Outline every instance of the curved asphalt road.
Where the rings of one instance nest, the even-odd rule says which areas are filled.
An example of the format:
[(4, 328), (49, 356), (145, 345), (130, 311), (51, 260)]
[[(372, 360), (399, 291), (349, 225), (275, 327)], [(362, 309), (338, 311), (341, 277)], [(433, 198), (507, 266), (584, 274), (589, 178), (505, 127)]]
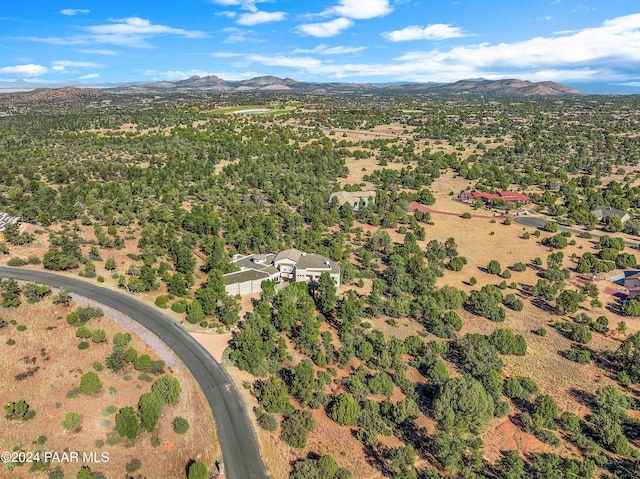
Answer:
[(261, 457), (254, 432), (243, 405), (241, 398), (227, 374), (203, 347), (198, 343), (181, 327), (157, 310), (133, 298), (118, 292), (76, 279), (50, 273), (5, 267), (0, 267), (0, 276), (39, 283), (61, 288), (65, 288), (117, 310), (130, 317), (151, 331), (164, 341), (191, 371), (204, 393), (212, 410), (223, 455), (226, 477), (233, 479), (268, 479), (266, 469)]

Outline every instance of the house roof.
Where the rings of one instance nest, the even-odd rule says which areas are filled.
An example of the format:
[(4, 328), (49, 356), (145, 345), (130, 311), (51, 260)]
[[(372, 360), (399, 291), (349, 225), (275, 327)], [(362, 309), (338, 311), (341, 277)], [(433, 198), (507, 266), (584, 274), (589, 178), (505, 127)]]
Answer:
[(372, 199), (376, 197), (376, 191), (370, 190), (364, 191), (357, 191), (353, 192), (341, 191), (335, 192), (330, 195), (330, 199), (335, 198), (337, 199), (338, 203), (342, 204), (347, 203), (358, 203), (361, 198), (370, 198)]
[(223, 275), (223, 279), (226, 286), (227, 285), (262, 279), (263, 280), (269, 279), (269, 274), (263, 271), (255, 270), (247, 270), (243, 271), (235, 272)]
[(328, 271), (332, 273), (339, 273), (340, 271), (339, 267), (336, 263), (329, 259), (319, 255), (315, 254), (308, 254), (301, 257), (296, 266), (299, 268), (307, 270), (317, 270)]
[(481, 192), (471, 191), (473, 192), (464, 192), (467, 197), (473, 199), (480, 199), (486, 201), (493, 199), (502, 199), (506, 201), (528, 201), (531, 199), (528, 196), (517, 192), (509, 191), (501, 191), (497, 193), (493, 193)]
[(499, 193), (500, 197), (506, 201), (528, 201), (531, 199), (528, 196), (517, 192), (509, 191), (502, 191), (500, 192)]
[(589, 212), (595, 215), (598, 219), (602, 219), (606, 217), (611, 215), (615, 215), (622, 219), (623, 217), (628, 216), (628, 213), (625, 211), (605, 206), (600, 205)]
[(280, 261), (285, 260), (289, 260), (297, 263), (301, 258), (303, 253), (301, 251), (294, 248), (284, 250), (277, 254), (274, 259), (274, 263)]
[[(253, 254), (251, 255), (245, 256), (237, 259), (233, 261), (234, 264), (242, 269), (247, 269), (262, 270), (269, 266), (275, 257), (275, 254)], [(261, 261), (259, 263), (253, 262), (255, 260)]]
[(20, 218), (14, 217), (5, 212), (0, 212), (0, 232), (4, 232), (7, 225), (14, 225), (18, 223)]

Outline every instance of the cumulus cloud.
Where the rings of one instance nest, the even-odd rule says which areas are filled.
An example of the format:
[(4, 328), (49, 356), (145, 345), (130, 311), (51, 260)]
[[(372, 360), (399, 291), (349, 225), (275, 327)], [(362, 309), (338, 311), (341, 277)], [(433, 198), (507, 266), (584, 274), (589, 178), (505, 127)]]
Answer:
[(90, 13), (90, 10), (86, 9), (64, 9), (60, 11), (60, 14), (68, 16), (74, 16), (78, 14), (86, 14)]
[(33, 77), (42, 75), (48, 72), (48, 68), (44, 66), (36, 64), (24, 64), (22, 65), (8, 66), (0, 68), (0, 74), (6, 74), (22, 76), (27, 77)]
[(327, 10), (322, 14), (329, 15), (335, 15), (355, 19), (369, 19), (387, 15), (393, 11), (393, 9), (389, 4), (389, 0), (339, 0), (338, 5)]
[(94, 42), (142, 48), (151, 46), (147, 40), (160, 35), (171, 35), (186, 38), (201, 38), (206, 36), (203, 32), (192, 30), (186, 30), (158, 24), (154, 24), (150, 21), (146, 19), (137, 17), (130, 17), (126, 18), (113, 20), (113, 22), (108, 24), (89, 26), (84, 28), (91, 36)]
[(349, 54), (356, 53), (362, 51), (366, 49), (366, 47), (355, 47), (339, 46), (331, 47), (321, 44), (316, 47), (312, 49), (296, 49), (292, 52), (295, 54), (309, 54), (332, 55)]
[(240, 14), (236, 22), (237, 24), (247, 26), (251, 26), (259, 24), (281, 21), (286, 17), (287, 13), (285, 12), (273, 12), (258, 11), (251, 13)]
[(403, 29), (382, 33), (384, 37), (393, 42), (397, 42), (419, 40), (439, 40), (469, 36), (469, 34), (465, 33), (460, 27), (456, 27), (448, 24), (432, 24), (425, 27), (415, 25), (407, 27)]
[(480, 77), (496, 79), (513, 77), (535, 81), (552, 80), (565, 82), (574, 81), (638, 81), (635, 72), (630, 73), (629, 65), (640, 65), (640, 13), (607, 20), (599, 26), (572, 32), (557, 33), (548, 37), (538, 37), (518, 42), (494, 44), (484, 43), (459, 46), (444, 50), (436, 49), (409, 52), (399, 56), (386, 63), (341, 63), (326, 61), (310, 56), (247, 56), (247, 60), (265, 65), (286, 67), (312, 75), (337, 78), (369, 78), (376, 77), (409, 81), (454, 81), (459, 79)]
[(333, 20), (326, 22), (302, 24), (297, 27), (298, 31), (305, 34), (316, 37), (332, 37), (338, 35), (344, 30), (354, 25), (354, 22), (348, 18), (340, 17)]

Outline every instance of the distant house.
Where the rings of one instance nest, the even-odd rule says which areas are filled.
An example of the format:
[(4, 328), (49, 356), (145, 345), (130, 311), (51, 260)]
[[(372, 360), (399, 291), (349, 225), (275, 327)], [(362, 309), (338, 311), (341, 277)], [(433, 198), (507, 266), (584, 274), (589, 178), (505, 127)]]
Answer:
[(11, 225), (15, 225), (19, 223), (19, 218), (10, 215), (4, 212), (0, 212), (0, 241), (5, 241), (5, 231), (7, 226)]
[(231, 295), (257, 293), (261, 291), (261, 283), (265, 280), (299, 282), (305, 281), (311, 283), (317, 282), (323, 272), (327, 272), (336, 284), (336, 291), (339, 292), (340, 284), (340, 268), (338, 264), (328, 258), (315, 254), (303, 252), (292, 247), (277, 254), (255, 254), (246, 256), (236, 255), (232, 261), (241, 270), (223, 275), (226, 292)]
[(621, 219), (622, 223), (628, 221), (631, 217), (627, 212), (609, 207), (599, 205), (589, 212), (594, 215), (598, 218), (598, 221), (603, 221), (607, 217), (613, 215), (617, 216)]
[(507, 202), (518, 202), (522, 204), (528, 204), (532, 201), (528, 196), (517, 192), (509, 191), (501, 191), (497, 193), (492, 193), (472, 191), (462, 191), (458, 197), (463, 201), (469, 203), (473, 203), (478, 200), (480, 200), (487, 203), (494, 199), (501, 199)]
[(372, 190), (365, 191), (359, 191), (351, 192), (343, 191), (335, 192), (330, 195), (330, 201), (335, 197), (340, 205), (350, 204), (355, 212), (358, 210), (361, 204), (365, 206), (375, 201), (376, 196), (376, 192)]
[(628, 290), (627, 299), (635, 298), (640, 295), (640, 272), (637, 272), (624, 277), (624, 287)]

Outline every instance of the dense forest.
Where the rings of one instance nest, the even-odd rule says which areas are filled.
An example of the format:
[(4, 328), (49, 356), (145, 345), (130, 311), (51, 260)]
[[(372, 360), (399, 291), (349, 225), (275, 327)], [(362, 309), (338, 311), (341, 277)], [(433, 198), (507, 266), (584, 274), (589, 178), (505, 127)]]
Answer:
[[(306, 452), (288, 467), (292, 479), (359, 477), (335, 449), (326, 454), (305, 449), (316, 428), (317, 413), (326, 415), (338, 428), (351, 430), (368, 462), (384, 476), (394, 478), (632, 478), (640, 475), (640, 331), (632, 324), (640, 311), (640, 300), (610, 305), (594, 284), (576, 286), (573, 277), (637, 267), (630, 244), (640, 232), (640, 99), (635, 97), (580, 97), (527, 99), (439, 98), (431, 96), (289, 96), (277, 93), (154, 98), (102, 95), (89, 101), (33, 102), (18, 94), (0, 98), (0, 176), (0, 209), (21, 219), (20, 227), (7, 227), (1, 248), (9, 265), (75, 272), (91, 281), (110, 282), (133, 294), (152, 294), (156, 305), (181, 315), (187, 326), (234, 331), (230, 361), (255, 379), (247, 385), (259, 405), (254, 411), (257, 424), (293, 449)], [(532, 197), (531, 210), (548, 221), (543, 229), (526, 229), (518, 240), (531, 242), (531, 258), (505, 258), (498, 252), (479, 272), (460, 248), (457, 230), (438, 240), (429, 232), (440, 217), (414, 206), (442, 206), (433, 185), (447, 175), (479, 191), (519, 190)], [(222, 275), (234, 271), (233, 254), (277, 252), (292, 247), (326, 256), (341, 265), (343, 287), (338, 295), (331, 279), (324, 275), (312, 291), (306, 283), (263, 283), (261, 294), (241, 318), (241, 298), (226, 295)], [(572, 364), (598, 368), (603, 384), (591, 383), (578, 408), (563, 411), (553, 391), (538, 378), (506, 374), (512, 357), (531, 357), (531, 340), (541, 341), (548, 333), (572, 343), (560, 356)], [(505, 448), (498, 460), (486, 460), (483, 439), (499, 418), (508, 418), (524, 436), (536, 438), (544, 452)], [(356, 208), (330, 200), (331, 192), (376, 189), (376, 202)], [(549, 319), (548, 327), (520, 333), (513, 323), (523, 310)], [(598, 205), (626, 211), (632, 218), (623, 223), (616, 217), (602, 223), (590, 212)], [(237, 105), (261, 105), (271, 112), (247, 116), (232, 112)], [(475, 330), (464, 322), (467, 317), (483, 318), (491, 327)], [(372, 161), (359, 182), (351, 180), (359, 161)], [(599, 337), (616, 341), (609, 349), (588, 346)], [(2, 282), (2, 306), (11, 307), (11, 289)], [(519, 283), (520, 274), (536, 271), (534, 284)], [(491, 206), (502, 211), (522, 208), (495, 200)], [(393, 334), (400, 322), (412, 325), (410, 334)], [(486, 208), (482, 202), (469, 206), (468, 218)], [(466, 284), (447, 280), (464, 271)]]

